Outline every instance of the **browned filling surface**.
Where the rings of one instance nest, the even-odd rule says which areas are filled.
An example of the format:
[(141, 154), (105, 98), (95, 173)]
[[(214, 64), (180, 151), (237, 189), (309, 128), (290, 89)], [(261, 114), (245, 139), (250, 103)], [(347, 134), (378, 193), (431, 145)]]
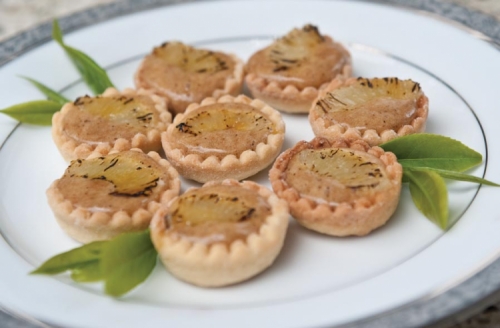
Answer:
[(141, 208), (145, 208), (150, 201), (158, 201), (163, 191), (169, 189), (169, 182), (168, 175), (158, 163), (145, 154), (133, 151), (128, 151), (88, 160), (78, 160), (72, 161), (62, 178), (58, 180), (56, 186), (66, 199), (71, 201), (73, 205), (93, 211), (113, 212), (123, 210), (130, 214)]
[(159, 121), (159, 114), (155, 107), (155, 103), (148, 96), (139, 96), (129, 97), (125, 96), (105, 97), (90, 97), (86, 96), (77, 99), (74, 103), (74, 107), (66, 113), (62, 121), (62, 131), (70, 137), (81, 142), (93, 143), (106, 142), (113, 142), (120, 138), (130, 140), (138, 133), (147, 134)]
[(359, 79), (353, 84), (336, 89), (326, 94), (326, 96), (318, 100), (314, 109), (318, 116), (325, 118), (329, 123), (347, 123), (349, 126), (361, 129), (372, 129), (380, 133), (386, 130), (392, 130), (397, 131), (405, 125), (409, 125), (418, 115), (418, 107), (422, 94), (419, 84), (409, 80), (400, 80), (396, 78), (384, 79)]
[(296, 189), (303, 196), (309, 197), (319, 202), (335, 203), (351, 202), (362, 197), (369, 197), (392, 187), (386, 172), (384, 164), (377, 158), (369, 154), (349, 149), (335, 148), (327, 148), (323, 149), (305, 149), (293, 155), (282, 177), (288, 185)]
[(234, 60), (227, 54), (201, 49), (197, 49), (178, 42), (170, 42), (154, 49), (152, 54), (148, 55), (144, 60), (140, 70), (137, 74), (137, 79), (141, 87), (152, 89), (168, 98), (170, 107), (175, 113), (183, 112), (189, 103), (195, 102), (199, 103), (203, 99), (212, 95), (215, 90), (225, 88), (226, 79), (233, 75), (235, 64)]
[(258, 233), (262, 225), (271, 213), (271, 207), (264, 198), (254, 191), (237, 186), (215, 185), (186, 192), (172, 203), (165, 218), (165, 222), (168, 232), (174, 236), (192, 241), (209, 245), (217, 243), (224, 243), (228, 245), (237, 240), (244, 240), (253, 233)]
[(268, 47), (257, 52), (250, 58), (247, 64), (247, 71), (265, 79), (269, 82), (273, 81), (277, 83), (282, 87), (289, 85), (295, 85), (300, 91), (308, 86), (319, 87), (324, 83), (330, 82), (340, 73), (345, 65), (349, 63), (350, 57), (346, 50), (338, 44), (333, 42), (330, 38), (322, 36), (315, 26), (308, 25), (301, 29), (295, 29), (282, 38), (278, 39)]
[(238, 156), (245, 150), (255, 150), (258, 144), (262, 142), (266, 143), (269, 135), (276, 132), (274, 123), (263, 113), (249, 105), (236, 103), (218, 103), (210, 105), (203, 106), (185, 115), (182, 121), (176, 125), (176, 129), (169, 137), (169, 142), (172, 148), (180, 149), (185, 153), (197, 154), (203, 157), (207, 157), (212, 155), (219, 156), (223, 156), (231, 154)]

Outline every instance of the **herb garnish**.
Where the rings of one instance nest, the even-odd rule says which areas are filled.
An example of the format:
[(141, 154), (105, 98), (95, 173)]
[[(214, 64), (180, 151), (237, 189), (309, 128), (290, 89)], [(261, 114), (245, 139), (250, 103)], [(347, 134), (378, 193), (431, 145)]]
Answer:
[[(47, 97), (48, 100), (32, 101), (27, 102), (16, 105), (0, 110), (0, 112), (9, 116), (21, 122), (36, 125), (51, 125), (52, 114), (60, 110), (65, 103), (69, 102), (69, 100), (56, 91), (33, 79), (26, 77), (22, 77), (32, 84)], [(95, 94), (100, 94), (113, 85), (108, 76), (105, 70), (87, 55), (76, 49), (66, 45), (63, 41), (63, 37), (57, 20), (53, 21), (53, 39), (58, 42), (68, 55), (79, 72), (87, 85)]]
[(444, 230), (448, 227), (448, 195), (446, 185), (443, 178), (448, 179), (478, 183), (493, 186), (500, 186), (488, 180), (466, 174), (462, 172), (478, 165), (482, 162), (482, 155), (456, 140), (440, 135), (422, 133), (400, 137), (381, 145), (383, 149), (394, 153), (403, 168), (403, 182), (408, 182), (411, 196), (418, 209), (428, 218)]
[(97, 95), (102, 93), (109, 87), (113, 87), (113, 85), (104, 69), (97, 64), (94, 60), (84, 53), (76, 49), (65, 44), (63, 40), (63, 36), (57, 20), (53, 20), (52, 38), (62, 47), (77, 69), (88, 87)]
[(53, 114), (61, 109), (61, 105), (56, 102), (48, 100), (38, 100), (23, 103), (16, 105), (0, 110), (0, 112), (9, 116), (21, 122), (26, 123), (37, 125), (51, 125), (52, 118)]
[(157, 263), (157, 253), (151, 241), (149, 230), (140, 232), (126, 233), (118, 236), (111, 240), (93, 242), (53, 257), (48, 260), (30, 274), (41, 274), (52, 275), (62, 273), (66, 271), (71, 271), (71, 278), (77, 282), (92, 282), (103, 281), (106, 294), (117, 297), (125, 294), (144, 281), (151, 273)]

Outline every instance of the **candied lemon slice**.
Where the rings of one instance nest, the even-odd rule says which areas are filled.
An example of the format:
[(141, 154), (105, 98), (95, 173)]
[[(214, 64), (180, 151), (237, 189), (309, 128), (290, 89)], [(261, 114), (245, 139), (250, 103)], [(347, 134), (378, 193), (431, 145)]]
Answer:
[(97, 97), (93, 98), (86, 96), (78, 98), (75, 102), (75, 105), (80, 109), (94, 116), (106, 118), (112, 121), (119, 122), (128, 125), (142, 126), (146, 124), (155, 124), (158, 119), (157, 115), (154, 110), (152, 101), (147, 97), (141, 96), (129, 97), (125, 96), (105, 97)]
[(327, 93), (317, 101), (314, 109), (319, 115), (335, 123), (345, 123), (352, 127), (362, 129), (372, 129), (380, 133), (386, 130), (398, 131), (402, 126), (410, 124), (417, 115), (418, 100), (423, 94), (418, 83), (411, 80), (400, 80), (396, 78), (375, 78), (371, 79), (359, 78), (351, 84), (337, 88)]
[(289, 165), (287, 172), (287, 182), (305, 194), (320, 199), (336, 203), (352, 201), (360, 197), (370, 195), (384, 190), (390, 187), (390, 183), (382, 163), (376, 158), (366, 153), (355, 151), (350, 149), (334, 148), (327, 148), (323, 149), (307, 149), (303, 150), (293, 157)]
[(248, 131), (250, 130), (257, 131), (261, 131), (265, 133), (276, 133), (274, 124), (262, 113), (254, 110), (250, 106), (242, 104), (213, 104), (205, 107), (200, 111), (194, 115), (187, 115), (185, 120), (176, 126), (178, 131), (197, 135), (206, 132), (210, 132), (226, 130)]
[(186, 114), (181, 121), (177, 123), (174, 135), (177, 135), (171, 141), (172, 147), (181, 149), (204, 156), (233, 154), (237, 156), (246, 150), (255, 150), (259, 143), (266, 143), (269, 135), (278, 133), (276, 125), (262, 112), (247, 104), (235, 103), (219, 103), (200, 107), (196, 110)]
[(209, 221), (222, 222), (239, 222), (251, 219), (257, 214), (256, 210), (259, 206), (259, 202), (256, 195), (240, 188), (229, 186), (222, 187), (217, 187), (204, 189), (188, 192), (180, 197), (172, 206), (172, 212), (170, 219), (173, 224), (181, 222), (184, 222), (191, 226)]
[(138, 196), (144, 195), (145, 196), (149, 195), (152, 189), (158, 185), (158, 182), (162, 174), (157, 164), (145, 154), (133, 151), (121, 152), (123, 153), (109, 155), (102, 157), (85, 160), (76, 160), (71, 163), (64, 176), (67, 177), (79, 177), (96, 180), (103, 180), (111, 183), (114, 187), (111, 194), (115, 195)]
[(236, 186), (222, 185), (216, 185), (189, 191), (178, 197), (170, 206), (165, 223), (170, 231), (190, 240), (202, 241), (207, 243), (220, 242), (231, 242), (237, 239), (244, 239), (252, 233), (258, 232), (261, 225), (271, 211), (269, 204), (260, 196), (253, 191)]
[(275, 65), (274, 72), (288, 70), (294, 67), (298, 67), (303, 60), (307, 58), (315, 47), (324, 41), (323, 37), (319, 32), (318, 28), (312, 25), (307, 25), (300, 29), (295, 28), (286, 35), (276, 40), (268, 49), (270, 58)]
[(336, 89), (330, 92), (324, 97), (317, 101), (317, 105), (325, 111), (337, 111), (352, 110), (362, 106), (366, 106), (374, 101), (386, 98), (398, 100), (416, 100), (421, 94), (421, 89), (419, 84), (411, 80), (400, 80), (397, 78), (374, 78), (372, 79), (358, 78), (354, 84)]
[(223, 70), (227, 70), (229, 67), (225, 59), (217, 53), (212, 51), (201, 49), (197, 49), (188, 45), (178, 42), (170, 42), (168, 43), (164, 43), (161, 47), (155, 48), (153, 54), (169, 64), (180, 68), (187, 72), (198, 73), (204, 73), (211, 74)]

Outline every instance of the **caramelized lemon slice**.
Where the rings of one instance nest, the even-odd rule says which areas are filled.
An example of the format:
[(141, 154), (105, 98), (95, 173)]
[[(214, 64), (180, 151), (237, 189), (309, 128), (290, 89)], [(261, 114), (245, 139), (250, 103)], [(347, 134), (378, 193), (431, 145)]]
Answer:
[(135, 196), (146, 196), (150, 194), (152, 189), (157, 186), (162, 173), (157, 164), (146, 155), (135, 151), (130, 151), (87, 160), (79, 160), (73, 161), (63, 176), (72, 178), (79, 177), (91, 180), (103, 180), (113, 185), (110, 195)]
[(154, 111), (152, 101), (148, 98), (143, 96), (129, 97), (124, 96), (106, 97), (97, 97), (93, 98), (87, 96), (78, 98), (75, 102), (75, 105), (79, 107), (79, 109), (97, 117), (104, 118), (114, 122), (126, 125), (138, 126), (142, 127), (146, 124), (155, 124), (158, 119), (156, 112)]
[(286, 180), (289, 185), (298, 189), (305, 196), (311, 196), (316, 199), (321, 199), (332, 203), (351, 202), (360, 197), (369, 196), (391, 187), (391, 183), (387, 177), (384, 166), (379, 159), (369, 154), (348, 149), (336, 148), (327, 148), (323, 149), (305, 149), (294, 156), (291, 160), (286, 173)]
[(270, 59), (275, 65), (273, 71), (276, 72), (300, 67), (301, 62), (303, 61), (312, 54), (312, 50), (324, 41), (324, 37), (320, 34), (318, 28), (312, 25), (307, 25), (300, 29), (295, 28), (285, 36), (278, 39), (268, 49)]
[(236, 186), (222, 185), (216, 185), (186, 192), (174, 201), (170, 206), (168, 213), (165, 218), (167, 227), (171, 232), (189, 240), (201, 241), (205, 243), (224, 242), (230, 243), (238, 239), (244, 239), (251, 234), (257, 232), (265, 219), (270, 213), (270, 207), (263, 198), (253, 191)]
[(190, 152), (205, 156), (214, 155), (234, 154), (237, 156), (246, 150), (255, 150), (258, 144), (262, 142), (267, 142), (267, 137), (271, 134), (277, 133), (275, 124), (263, 113), (249, 105), (238, 103), (232, 103), (228, 104), (220, 103), (203, 106), (194, 111), (187, 113), (180, 123), (176, 124), (175, 138), (172, 138), (173, 147), (189, 150)]
[(400, 80), (396, 78), (379, 78), (369, 79), (359, 78), (351, 84), (333, 90), (329, 92), (323, 97), (318, 100), (314, 108), (318, 115), (325, 117), (335, 123), (345, 123), (352, 127), (363, 129), (372, 129), (380, 133), (386, 130), (392, 130), (396, 131), (403, 126), (410, 124), (417, 115), (417, 103), (422, 94), (419, 84), (411, 80)]
[(160, 47), (154, 49), (153, 55), (156, 56), (171, 65), (178, 67), (187, 72), (212, 74), (219, 71), (226, 70), (229, 68), (226, 57), (220, 54), (215, 52), (203, 49), (198, 49), (179, 42), (170, 42), (164, 44)]

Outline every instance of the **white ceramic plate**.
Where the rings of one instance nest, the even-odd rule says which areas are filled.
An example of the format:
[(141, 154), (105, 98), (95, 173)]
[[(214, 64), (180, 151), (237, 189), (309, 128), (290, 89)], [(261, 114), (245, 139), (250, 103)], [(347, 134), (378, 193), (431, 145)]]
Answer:
[[(455, 182), (449, 184), (452, 228), (444, 233), (416, 210), (405, 186), (398, 210), (386, 226), (363, 238), (332, 238), (307, 231), (292, 222), (282, 253), (272, 267), (250, 281), (231, 287), (216, 289), (201, 289), (176, 280), (159, 265), (147, 281), (124, 298), (117, 300), (103, 295), (100, 284), (75, 285), (66, 275), (55, 277), (28, 276), (29, 272), (49, 257), (79, 245), (63, 233), (56, 223), (46, 202), (45, 191), (51, 182), (62, 175), (66, 166), (52, 141), (49, 128), (21, 125), (2, 115), (0, 122), (0, 229), (3, 238), (0, 242), (0, 304), (7, 309), (59, 326), (82, 327), (136, 327), (140, 325), (178, 327), (302, 327), (333, 326), (369, 318), (445, 291), (472, 276), (500, 253), (500, 215), (497, 210), (500, 189)], [(500, 70), (500, 55), (494, 47), (449, 24), (416, 13), (363, 2), (332, 1), (282, 2), (218, 1), (170, 6), (123, 16), (67, 34), (66, 42), (86, 52), (107, 69), (118, 88), (133, 86), (132, 78), (141, 58), (156, 45), (175, 39), (208, 48), (236, 53), (244, 59), (290, 29), (308, 23), (318, 25), (322, 31), (347, 45), (352, 54), (355, 75), (367, 77), (397, 76), (417, 80), (430, 100), (430, 112), (427, 131), (455, 138), (483, 154), (485, 162), (470, 173), (500, 182), (499, 122), (497, 74)], [(15, 76), (22, 75), (37, 79), (73, 98), (89, 93), (61, 49), (53, 42), (48, 42), (0, 67), (0, 108), (41, 97), (32, 87)], [(287, 126), (285, 148), (313, 137), (306, 116), (284, 115)], [(252, 178), (268, 186), (267, 171)], [(193, 184), (184, 180), (183, 190)]]

